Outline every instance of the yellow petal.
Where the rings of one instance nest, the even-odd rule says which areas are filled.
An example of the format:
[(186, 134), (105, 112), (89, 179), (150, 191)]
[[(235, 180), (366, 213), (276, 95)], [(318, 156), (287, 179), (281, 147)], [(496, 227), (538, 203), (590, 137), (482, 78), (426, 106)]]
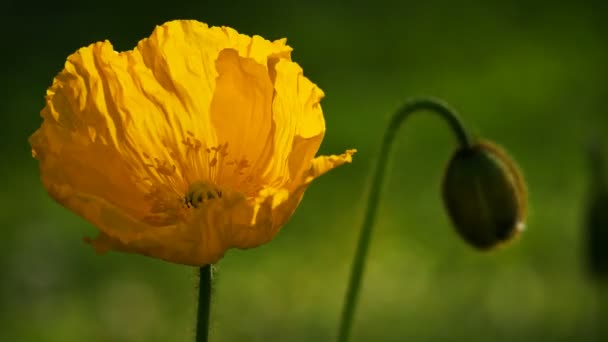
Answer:
[[(217, 262), (232, 245), (233, 231), (243, 231), (250, 228), (253, 214), (253, 208), (241, 193), (224, 193), (223, 198), (210, 201), (200, 208), (186, 221), (179, 221), (177, 224), (159, 227), (149, 227), (136, 235), (127, 236), (116, 234), (117, 230), (103, 230), (95, 240), (85, 239), (94, 246), (98, 253), (102, 253), (112, 250), (141, 254), (150, 256), (172, 262), (196, 266)], [(106, 208), (98, 200), (95, 204), (101, 212), (92, 214), (88, 219), (99, 227), (109, 226), (118, 227), (125, 225), (140, 225), (141, 223), (124, 216), (116, 215), (116, 211), (111, 208)], [(112, 215), (99, 215), (106, 209)]]
[[(259, 246), (272, 240), (293, 214), (303, 196), (306, 189), (315, 178), (336, 167), (351, 162), (355, 150), (348, 150), (343, 154), (315, 158), (302, 183), (292, 190), (267, 188), (260, 192), (259, 197), (252, 201), (237, 193), (229, 193), (221, 199), (212, 201), (200, 209), (192, 221), (176, 225), (145, 230), (133, 237), (113, 236), (103, 233), (91, 242), (100, 254), (109, 250), (116, 250), (147, 255), (173, 262), (194, 265), (201, 265), (218, 261), (229, 248), (247, 249)], [(87, 218), (99, 226), (109, 225), (139, 225), (129, 218), (112, 215), (110, 209), (106, 215), (93, 214)], [(99, 217), (109, 221), (99, 221)]]
[(275, 93), (273, 104), (273, 116), (276, 128), (274, 139), (274, 147), (273, 160), (269, 163), (264, 175), (268, 183), (280, 188), (290, 181), (294, 181), (299, 178), (301, 174), (307, 170), (322, 141), (325, 131), (325, 123), (320, 103), (325, 93), (303, 75), (303, 71), (298, 64), (285, 60), (280, 60), (274, 65), (275, 81), (274, 85)]
[(322, 156), (316, 158), (312, 161), (312, 165), (306, 175), (305, 180), (305, 184), (321, 176), (327, 172), (333, 169), (346, 163), (352, 163), (352, 156), (358, 151), (355, 149), (349, 149), (344, 153), (340, 155)]
[[(313, 159), (323, 138), (325, 126), (320, 104), (323, 92), (303, 75), (302, 69), (290, 58), (291, 48), (282, 40), (271, 42), (257, 36), (249, 37), (229, 28), (210, 27), (195, 21), (172, 21), (156, 28), (150, 37), (141, 41), (133, 51), (116, 53), (109, 42), (100, 42), (81, 49), (71, 55), (47, 92), (42, 125), (30, 138), (33, 156), (39, 160), (42, 182), (52, 197), (99, 228), (100, 234), (92, 243), (99, 252), (114, 250), (143, 254), (177, 263), (200, 265), (217, 262), (229, 247), (248, 248), (270, 241), (291, 216), (311, 181), (329, 169), (350, 160), (351, 150), (344, 155)], [(193, 205), (192, 184), (214, 187), (206, 202)]]
[(302, 199), (305, 191), (313, 180), (332, 169), (344, 164), (352, 162), (352, 157), (357, 150), (351, 149), (340, 155), (324, 156), (318, 157), (313, 160), (311, 166), (301, 177), (298, 182), (291, 183), (288, 188), (277, 189), (273, 188), (266, 188), (260, 192), (256, 202), (255, 213), (249, 229), (236, 229), (230, 235), (232, 238), (231, 247), (246, 248), (250, 248), (255, 247), (270, 241), (287, 222), (291, 217)]
[[(269, 77), (267, 67), (249, 58), (240, 57), (236, 50), (226, 49), (220, 52), (216, 64), (218, 73), (216, 89), (211, 105), (212, 121), (219, 141), (228, 143), (228, 152), (231, 158), (237, 160), (246, 160), (251, 164), (247, 172), (255, 176), (260, 166), (259, 164), (269, 159), (272, 153), (272, 137), (274, 129), (272, 118), (272, 108), (273, 86)], [(220, 183), (233, 187), (237, 186), (236, 179), (226, 179), (222, 178)]]

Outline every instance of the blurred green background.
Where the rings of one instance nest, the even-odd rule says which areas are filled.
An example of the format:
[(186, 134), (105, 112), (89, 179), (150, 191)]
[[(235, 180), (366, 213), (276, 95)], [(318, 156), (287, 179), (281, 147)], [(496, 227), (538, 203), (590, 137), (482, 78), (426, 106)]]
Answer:
[(389, 117), (408, 96), (437, 95), (456, 107), (474, 133), (503, 144), (520, 163), (529, 184), (531, 213), (527, 229), (518, 241), (493, 253), (479, 253), (463, 243), (450, 227), (438, 194), (442, 171), (454, 146), (453, 136), (436, 117), (420, 115), (407, 122), (398, 139), (371, 249), (353, 336), (356, 341), (593, 341), (598, 309), (594, 290), (585, 274), (582, 225), (588, 174), (583, 151), (590, 134), (606, 137), (608, 118), (605, 102), (608, 71), (608, 6), (604, 2), (454, 1), (303, 1), (297, 2), (187, 1), (33, 3), (5, 0), (0, 20), (2, 36), (0, 109), (1, 173), (0, 222), (4, 233), (0, 240), (0, 341), (192, 341), (195, 316), (195, 269), (133, 255), (113, 253), (100, 257), (81, 238), (96, 235), (94, 227), (50, 200), (40, 182), (37, 162), (31, 158), (27, 137), (39, 127), (44, 93), (70, 53), (97, 40), (110, 39), (117, 50), (131, 49), (158, 24), (176, 18), (191, 18), (271, 39), (286, 37), (294, 49), (293, 57), (327, 94), (322, 103), (328, 130), (320, 153), (336, 153), (355, 146), (359, 151), (353, 164), (328, 173), (309, 189), (298, 211), (271, 244), (249, 251), (230, 251), (218, 266), (212, 317), (212, 341), (331, 341), (335, 335), (376, 153)]

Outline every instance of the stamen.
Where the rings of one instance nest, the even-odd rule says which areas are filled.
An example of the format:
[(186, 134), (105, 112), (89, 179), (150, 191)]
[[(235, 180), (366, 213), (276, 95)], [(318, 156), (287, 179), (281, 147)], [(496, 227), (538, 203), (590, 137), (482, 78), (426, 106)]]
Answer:
[[(200, 207), (209, 201), (221, 199), (223, 194), (219, 186), (237, 189), (248, 195), (253, 195), (261, 187), (255, 185), (254, 177), (248, 172), (252, 165), (246, 157), (229, 158), (229, 143), (225, 142), (214, 146), (206, 146), (204, 142), (196, 138), (193, 132), (186, 130), (186, 135), (181, 142), (185, 148), (185, 157), (184, 151), (180, 152), (175, 146), (163, 141), (166, 152), (162, 157), (151, 156), (142, 151), (144, 164), (151, 171), (140, 179), (145, 187), (150, 189), (146, 197), (146, 201), (150, 202), (149, 213), (143, 220), (153, 225), (166, 225), (185, 219), (192, 213), (187, 209)], [(184, 185), (190, 183), (185, 194), (183, 193)]]

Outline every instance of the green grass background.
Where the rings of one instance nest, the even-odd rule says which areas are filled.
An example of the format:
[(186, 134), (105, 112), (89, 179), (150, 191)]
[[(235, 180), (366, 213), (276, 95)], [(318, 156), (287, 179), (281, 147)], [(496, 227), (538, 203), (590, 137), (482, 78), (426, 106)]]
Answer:
[(0, 209), (0, 341), (192, 341), (195, 316), (195, 269), (134, 255), (112, 253), (99, 257), (81, 238), (96, 235), (94, 227), (50, 200), (39, 180), (37, 161), (31, 159), (27, 137), (39, 127), (44, 93), (70, 53), (97, 40), (109, 39), (119, 51), (129, 49), (165, 20), (191, 18), (271, 39), (286, 37), (294, 49), (293, 57), (327, 94), (322, 103), (328, 129), (320, 153), (338, 153), (353, 147), (359, 150), (352, 164), (328, 173), (311, 187), (293, 218), (270, 244), (248, 251), (231, 250), (219, 264), (212, 311), (212, 341), (330, 341), (334, 339), (379, 141), (391, 115), (408, 96), (431, 95), (443, 98), (459, 111), (472, 132), (505, 146), (524, 169), (530, 191), (530, 216), (527, 229), (518, 241), (493, 253), (479, 253), (463, 243), (449, 225), (438, 193), (442, 172), (454, 146), (453, 136), (436, 117), (421, 115), (409, 120), (398, 137), (372, 244), (352, 341), (592, 341), (599, 321), (597, 299), (585, 273), (582, 223), (587, 187), (584, 147), (591, 134), (606, 138), (608, 119), (605, 97), (608, 66), (608, 6), (601, 2), (460, 1), (301, 1), (297, 2), (187, 1), (36, 3), (8, 0), (0, 17), (2, 37), (0, 110), (1, 176)]

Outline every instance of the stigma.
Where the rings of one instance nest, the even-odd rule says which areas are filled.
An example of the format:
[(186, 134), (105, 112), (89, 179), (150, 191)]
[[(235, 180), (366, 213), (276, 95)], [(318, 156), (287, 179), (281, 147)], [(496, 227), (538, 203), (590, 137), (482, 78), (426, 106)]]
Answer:
[(205, 203), (212, 200), (218, 199), (222, 197), (222, 191), (215, 185), (209, 182), (205, 181), (196, 181), (190, 185), (184, 197), (184, 206), (188, 208), (198, 208)]

